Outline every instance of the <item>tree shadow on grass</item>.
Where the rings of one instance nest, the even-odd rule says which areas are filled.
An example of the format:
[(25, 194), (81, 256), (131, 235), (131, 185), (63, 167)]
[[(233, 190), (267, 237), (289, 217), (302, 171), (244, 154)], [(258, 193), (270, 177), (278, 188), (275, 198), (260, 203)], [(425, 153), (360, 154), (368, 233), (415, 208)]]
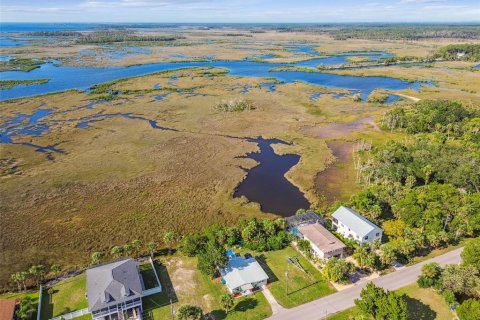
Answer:
[(254, 298), (248, 297), (237, 303), (228, 315), (227, 313), (223, 310), (215, 310), (213, 311), (209, 314), (206, 316), (212, 317), (217, 320), (222, 320), (226, 318), (227, 318), (227, 316), (232, 313), (243, 313), (249, 310), (255, 309), (258, 305), (258, 301)]
[(278, 277), (275, 274), (270, 268), (267, 263), (265, 255), (261, 254), (261, 255), (255, 257), (255, 258), (261, 266), (262, 268), (268, 276), (269, 277), (268, 282), (271, 283), (278, 281)]
[(436, 319), (437, 313), (433, 310), (430, 307), (419, 300), (410, 297), (406, 295), (404, 295), (405, 300), (407, 304), (407, 307), (408, 319), (425, 320), (432, 320)]

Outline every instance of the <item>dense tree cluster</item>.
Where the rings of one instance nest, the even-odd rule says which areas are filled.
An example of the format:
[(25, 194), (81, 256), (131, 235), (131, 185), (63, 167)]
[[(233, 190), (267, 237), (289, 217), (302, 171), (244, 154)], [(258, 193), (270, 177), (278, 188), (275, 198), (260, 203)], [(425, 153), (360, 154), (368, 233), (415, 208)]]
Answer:
[(213, 276), (217, 268), (224, 266), (227, 262), (226, 252), (225, 247), (240, 244), (245, 248), (257, 251), (266, 251), (284, 249), (293, 239), (291, 234), (285, 231), (285, 222), (283, 219), (271, 220), (266, 219), (258, 221), (256, 218), (240, 221), (239, 227), (226, 227), (218, 225), (214, 225), (210, 227), (202, 234), (194, 234), (185, 236), (182, 240), (180, 247), (180, 251), (188, 256), (198, 256), (198, 269), (208, 275)]
[(480, 61), (480, 44), (450, 44), (439, 49), (435, 56), (436, 57), (447, 60), (455, 60), (476, 61), (476, 62)]
[(173, 41), (179, 39), (179, 37), (166, 36), (150, 35), (136, 35), (133, 31), (121, 30), (105, 30), (103, 31), (97, 31), (86, 34), (83, 35), (76, 40), (77, 43), (82, 44), (100, 44), (132, 41), (137, 42), (158, 42)]
[(404, 298), (396, 293), (387, 291), (379, 287), (377, 287), (370, 281), (360, 294), (360, 299), (355, 299), (355, 304), (365, 316), (370, 316), (377, 320), (407, 320), (407, 304)]
[(326, 279), (330, 281), (337, 282), (345, 283), (349, 281), (349, 274), (355, 271), (355, 267), (352, 263), (345, 260), (332, 257), (326, 263), (323, 268), (323, 273)]

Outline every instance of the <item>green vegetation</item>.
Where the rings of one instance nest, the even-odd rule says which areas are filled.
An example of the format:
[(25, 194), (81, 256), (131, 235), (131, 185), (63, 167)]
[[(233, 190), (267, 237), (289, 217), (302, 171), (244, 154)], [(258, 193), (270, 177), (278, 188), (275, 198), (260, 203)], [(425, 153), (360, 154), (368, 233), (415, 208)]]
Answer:
[(474, 239), (465, 245), (464, 249), (461, 254), (462, 260), (465, 265), (470, 265), (474, 267), (478, 270), (480, 270), (480, 238), (476, 238), (478, 239)]
[(473, 39), (480, 39), (480, 28), (477, 26), (430, 26), (426, 25), (422, 26), (400, 26), (390, 27), (383, 25), (374, 26), (362, 25), (358, 25), (353, 27), (351, 26), (331, 30), (329, 33), (333, 36), (335, 40), (361, 39), (376, 40), (416, 40), (429, 39), (448, 38)]
[(343, 259), (339, 259), (334, 257), (329, 259), (323, 268), (323, 273), (326, 279), (335, 282), (347, 283), (349, 274), (353, 272), (355, 268), (353, 264)]
[(102, 44), (122, 42), (169, 42), (181, 39), (181, 37), (163, 36), (139, 35), (136, 34), (132, 31), (123, 30), (121, 31), (114, 30), (112, 31), (97, 31), (82, 35), (75, 41), (79, 44)]
[(465, 61), (480, 62), (480, 44), (452, 44), (440, 48), (434, 56), (435, 58), (439, 58), (447, 60), (460, 60)]
[(469, 299), (465, 301), (458, 307), (457, 312), (457, 314), (461, 320), (472, 320), (479, 319), (480, 317), (480, 301), (475, 299)]
[[(277, 301), (284, 307), (289, 308), (311, 301), (335, 292), (328, 282), (318, 270), (306, 259), (291, 247), (287, 247), (286, 249), (266, 252), (257, 257), (257, 259), (269, 276), (271, 283), (268, 288)], [(296, 257), (299, 261), (302, 267), (308, 271), (305, 273), (296, 267), (288, 262), (288, 257)], [(284, 274), (288, 271), (288, 289), (287, 286), (287, 279)]]
[(255, 104), (252, 101), (243, 99), (240, 99), (236, 98), (238, 99), (234, 99), (226, 101), (222, 101), (218, 103), (215, 104), (214, 109), (218, 111), (227, 112), (233, 112), (246, 111), (255, 110), (256, 108)]
[(204, 315), (202, 310), (201, 308), (197, 306), (187, 305), (182, 305), (178, 310), (176, 317), (179, 320), (200, 320), (204, 319)]
[(30, 85), (47, 83), (50, 79), (36, 79), (34, 80), (0, 80), (0, 90), (3, 90), (12, 88), (19, 85)]
[(86, 274), (82, 274), (72, 278), (59, 282), (61, 283), (56, 284), (49, 288), (44, 288), (42, 301), (41, 316), (43, 320), (49, 319), (57, 316), (85, 308), (87, 307), (87, 301), (85, 297), (86, 287)]
[(369, 282), (365, 288), (360, 292), (360, 299), (355, 299), (355, 304), (360, 310), (363, 315), (373, 317), (373, 319), (380, 320), (390, 319), (403, 320), (407, 320), (407, 303), (403, 297), (394, 292), (387, 292), (383, 289), (375, 286), (372, 282)]
[(37, 68), (46, 61), (37, 59), (21, 58), (15, 58), (10, 60), (4, 61), (0, 61), (0, 71), (9, 71), (16, 70), (25, 71), (27, 72)]

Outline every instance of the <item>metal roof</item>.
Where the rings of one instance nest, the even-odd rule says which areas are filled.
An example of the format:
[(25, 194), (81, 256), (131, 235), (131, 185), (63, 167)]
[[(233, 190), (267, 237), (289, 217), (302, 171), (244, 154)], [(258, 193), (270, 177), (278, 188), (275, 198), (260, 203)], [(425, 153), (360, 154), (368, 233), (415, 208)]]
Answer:
[(100, 265), (87, 269), (86, 273), (87, 277), (87, 290), (88, 310), (92, 312), (106, 307), (116, 305), (123, 302), (142, 297), (143, 293), (142, 284), (136, 262), (130, 258), (120, 260), (110, 263)]
[(240, 257), (234, 257), (229, 260), (228, 265), (224, 268), (219, 270), (225, 282), (228, 287), (233, 290), (234, 289), (245, 285), (262, 281), (268, 280), (268, 276), (262, 268), (255, 258), (251, 258), (247, 259)]
[(331, 216), (341, 222), (356, 233), (358, 236), (363, 237), (370, 233), (374, 229), (381, 230), (380, 228), (361, 215), (353, 209), (342, 206), (340, 206)]

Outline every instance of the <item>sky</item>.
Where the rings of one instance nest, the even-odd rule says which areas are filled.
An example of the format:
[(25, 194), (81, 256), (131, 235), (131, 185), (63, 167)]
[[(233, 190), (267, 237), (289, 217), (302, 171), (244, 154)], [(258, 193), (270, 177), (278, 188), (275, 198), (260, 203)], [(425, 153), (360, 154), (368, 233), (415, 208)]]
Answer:
[(347, 22), (480, 22), (480, 0), (378, 0), (364, 1), (342, 0), (224, 0), (64, 0), (60, 1), (44, 0), (0, 0), (0, 21), (7, 22), (154, 22), (158, 23), (189, 22), (211, 23), (216, 22), (264, 22), (268, 23), (283, 22), (314, 22), (318, 23)]

